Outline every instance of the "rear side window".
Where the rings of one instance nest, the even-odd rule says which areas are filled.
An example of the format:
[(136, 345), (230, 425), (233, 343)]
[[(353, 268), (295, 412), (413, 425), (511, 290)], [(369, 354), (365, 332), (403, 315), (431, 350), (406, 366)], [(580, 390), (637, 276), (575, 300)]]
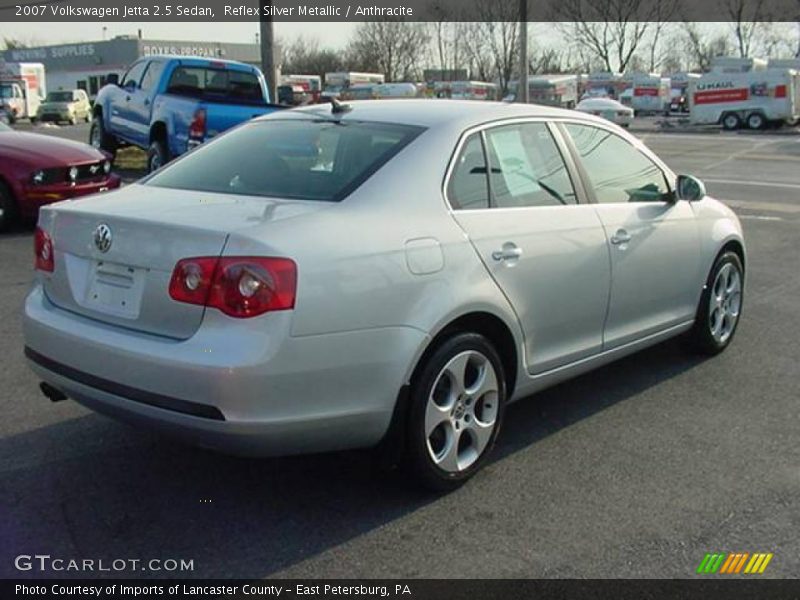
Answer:
[(604, 129), (586, 125), (566, 124), (566, 128), (578, 152), (581, 161), (591, 181), (598, 203), (657, 202), (669, 199), (670, 190), (663, 172), (657, 165), (630, 143), (618, 136)]
[(196, 67), (177, 67), (171, 75), (167, 92), (171, 94), (195, 97), (210, 101), (222, 101), (255, 104), (265, 104), (261, 86), (257, 76), (251, 72), (223, 69)]
[(500, 208), (513, 207), (564, 205), (577, 203), (577, 199), (564, 161), (545, 123), (523, 123), (493, 128), (486, 133), (487, 147), (490, 165), (490, 182), (494, 205)]
[(174, 163), (168, 165), (147, 180), (145, 184), (163, 187), (233, 194), (322, 201), (339, 201), (348, 195), (423, 131), (420, 127), (374, 122), (337, 122), (326, 120), (286, 119), (270, 119), (250, 122), (225, 134)]
[(489, 196), (486, 161), (482, 142), (479, 134), (472, 134), (464, 144), (457, 160), (448, 184), (447, 196), (453, 209), (484, 209), (489, 207)]

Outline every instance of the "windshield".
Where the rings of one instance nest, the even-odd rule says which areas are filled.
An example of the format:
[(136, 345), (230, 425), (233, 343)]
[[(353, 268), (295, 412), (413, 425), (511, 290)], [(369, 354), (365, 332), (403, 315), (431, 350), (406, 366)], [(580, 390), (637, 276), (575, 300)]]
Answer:
[(0, 98), (9, 98), (13, 97), (13, 90), (12, 86), (8, 85), (0, 85)]
[(422, 132), (423, 128), (402, 125), (372, 122), (338, 122), (326, 120), (297, 120), (254, 121), (232, 131), (206, 146), (202, 146), (182, 159), (164, 168), (146, 181), (146, 185), (201, 191), (307, 200), (338, 201), (352, 192), (392, 157)]
[(46, 101), (49, 102), (72, 102), (73, 98), (72, 92), (51, 92), (47, 94)]

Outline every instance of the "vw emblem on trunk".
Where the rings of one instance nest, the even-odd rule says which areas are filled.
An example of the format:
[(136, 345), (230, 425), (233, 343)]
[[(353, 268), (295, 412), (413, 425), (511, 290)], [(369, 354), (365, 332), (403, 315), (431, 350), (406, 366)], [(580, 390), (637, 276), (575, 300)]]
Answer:
[(112, 236), (112, 232), (110, 228), (107, 224), (103, 223), (103, 224), (98, 225), (94, 232), (94, 244), (99, 251), (105, 253), (110, 249), (113, 240)]

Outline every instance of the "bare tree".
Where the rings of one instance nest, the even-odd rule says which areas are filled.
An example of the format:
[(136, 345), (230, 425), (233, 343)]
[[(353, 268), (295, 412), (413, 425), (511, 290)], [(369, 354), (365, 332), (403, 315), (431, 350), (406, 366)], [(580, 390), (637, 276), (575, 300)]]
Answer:
[(661, 0), (655, 4), (652, 26), (652, 32), (650, 41), (649, 64), (649, 71), (654, 72), (660, 67), (664, 57), (660, 45), (662, 39), (662, 35), (672, 26), (671, 21), (677, 16), (680, 0)]
[(462, 34), (464, 51), (469, 60), (473, 76), (485, 81), (498, 81), (502, 95), (507, 94), (509, 82), (514, 75), (519, 61), (519, 43), (518, 2), (514, 0), (494, 0), (478, 2), (471, 6), (468, 15), (475, 19), (475, 22), (463, 23)]
[(607, 71), (624, 71), (644, 40), (661, 5), (669, 0), (561, 0), (554, 8), (554, 20), (567, 22), (560, 26), (574, 41), (574, 45), (586, 47)]
[(769, 12), (767, 0), (722, 0), (723, 15), (731, 22), (739, 56), (744, 57), (750, 57), (758, 41), (758, 37), (763, 31), (766, 25), (772, 18)]
[(684, 22), (684, 41), (683, 45), (687, 56), (687, 69), (693, 70), (707, 71), (710, 67), (713, 57), (730, 55), (733, 50), (729, 37), (723, 33), (715, 36), (710, 36), (699, 29), (697, 23), (691, 22)]
[(427, 48), (431, 38), (424, 24), (394, 20), (361, 22), (346, 51), (347, 62), (350, 66), (359, 70), (372, 71), (383, 73), (388, 81), (417, 80), (419, 76), (420, 61), (423, 57), (423, 50)]
[(280, 59), (281, 71), (287, 74), (304, 74), (324, 76), (325, 73), (340, 70), (345, 67), (342, 53), (329, 48), (321, 48), (319, 42), (316, 38), (308, 38), (300, 36), (287, 43), (282, 41), (277, 44), (281, 51)]

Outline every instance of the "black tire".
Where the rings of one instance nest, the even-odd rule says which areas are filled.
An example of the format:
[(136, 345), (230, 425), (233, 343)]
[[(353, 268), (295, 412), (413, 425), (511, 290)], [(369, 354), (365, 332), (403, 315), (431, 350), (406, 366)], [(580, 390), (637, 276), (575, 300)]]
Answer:
[(3, 181), (0, 181), (0, 232), (5, 231), (17, 221), (17, 208), (15, 200), (10, 190)]
[(68, 121), (69, 124), (75, 126), (73, 125), (77, 125), (77, 117), (74, 115), (70, 117), (70, 118)]
[[(740, 258), (734, 251), (726, 251), (718, 257), (708, 276), (697, 310), (694, 324), (687, 337), (691, 349), (701, 354), (710, 355), (715, 355), (725, 350), (733, 339), (741, 318), (744, 296), (744, 284), (745, 272)], [(739, 283), (739, 292), (738, 305), (730, 333), (723, 339), (714, 336), (712, 329), (714, 321), (712, 317), (712, 303), (716, 303), (715, 284), (720, 273), (728, 265), (738, 273)]]
[(156, 140), (152, 141), (149, 147), (147, 157), (147, 171), (150, 173), (165, 165), (170, 160), (168, 151), (164, 142), (157, 138)]
[(96, 116), (92, 121), (89, 137), (89, 144), (106, 152), (111, 155), (112, 160), (115, 158), (118, 146), (118, 143), (115, 137), (105, 131), (101, 116)]
[(741, 119), (737, 114), (733, 113), (728, 113), (722, 116), (721, 121), (723, 128), (727, 130), (738, 130), (741, 126)]
[(751, 113), (747, 118), (746, 122), (749, 129), (754, 130), (759, 130), (765, 127), (767, 122), (764, 116), (760, 113)]
[[(406, 451), (405, 466), (425, 488), (438, 492), (449, 491), (458, 488), (481, 469), (490, 454), (502, 424), (506, 400), (506, 389), (503, 365), (495, 349), (489, 340), (481, 335), (473, 333), (456, 333), (438, 346), (417, 369), (411, 383), (408, 422), (406, 430)], [(496, 390), (472, 399), (468, 398), (469, 394), (454, 395), (457, 388), (438, 385), (448, 381), (444, 371), (453, 360), (470, 352), (466, 363), (464, 380), (469, 382), (474, 373), (476, 385), (488, 371), (484, 369), (490, 365), (496, 380)], [(437, 465), (431, 453), (436, 450), (429, 446), (429, 437), (435, 439), (439, 433), (438, 439), (448, 438), (450, 442), (442, 441), (443, 447), (442, 454), (448, 454), (443, 449), (455, 446), (457, 459), (462, 439), (467, 440), (464, 449), (468, 457), (470, 450), (478, 455), (463, 470), (449, 471)], [(426, 435), (426, 411), (436, 390), (452, 404), (448, 415), (447, 403), (443, 405), (441, 428), (435, 428), (430, 436)], [(485, 446), (480, 451), (474, 446), (481, 445), (474, 433), (481, 421), (492, 423), (492, 415), (494, 424)]]

